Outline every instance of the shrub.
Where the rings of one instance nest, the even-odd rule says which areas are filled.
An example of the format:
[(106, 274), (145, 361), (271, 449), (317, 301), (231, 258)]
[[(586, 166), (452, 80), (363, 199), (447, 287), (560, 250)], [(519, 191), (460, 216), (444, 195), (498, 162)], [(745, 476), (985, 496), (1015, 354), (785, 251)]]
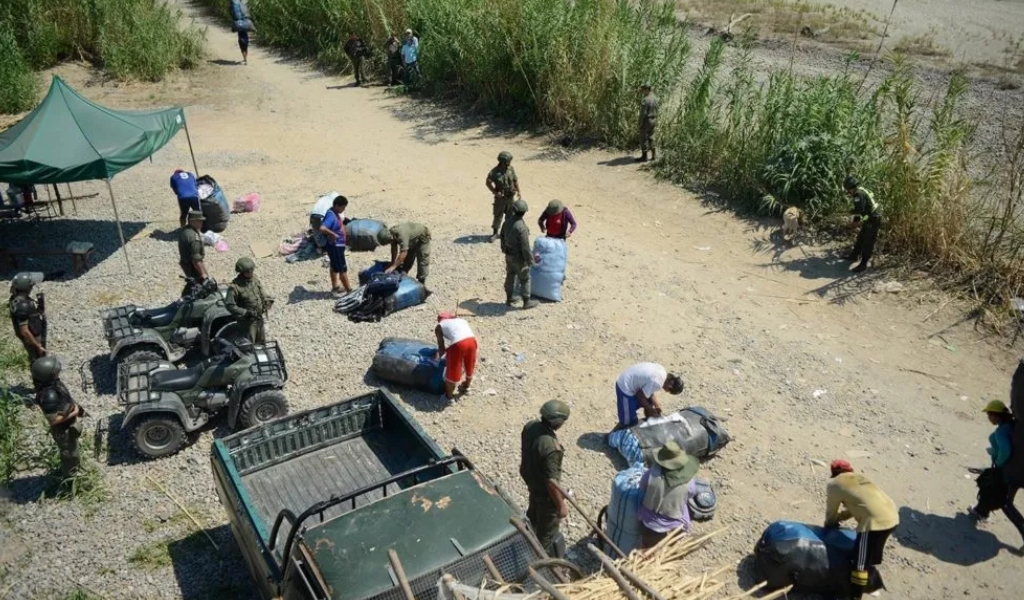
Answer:
[(35, 104), (39, 91), (38, 80), (19, 50), (12, 29), (8, 23), (0, 22), (0, 113), (16, 113), (28, 110)]

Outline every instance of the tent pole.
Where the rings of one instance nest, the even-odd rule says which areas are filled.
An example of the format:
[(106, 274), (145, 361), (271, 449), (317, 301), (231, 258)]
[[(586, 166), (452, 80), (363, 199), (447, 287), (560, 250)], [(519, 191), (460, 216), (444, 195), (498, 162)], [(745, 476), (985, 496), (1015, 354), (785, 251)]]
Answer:
[(116, 220), (118, 232), (127, 266), (129, 275), (133, 274), (132, 272), (122, 227), (112, 189), (110, 177), (105, 180), (106, 181)]
[(187, 119), (184, 119), (184, 111), (182, 111), (183, 117), (184, 127), (193, 164), (195, 176), (199, 177), (199, 173), (190, 137), (187, 121)]

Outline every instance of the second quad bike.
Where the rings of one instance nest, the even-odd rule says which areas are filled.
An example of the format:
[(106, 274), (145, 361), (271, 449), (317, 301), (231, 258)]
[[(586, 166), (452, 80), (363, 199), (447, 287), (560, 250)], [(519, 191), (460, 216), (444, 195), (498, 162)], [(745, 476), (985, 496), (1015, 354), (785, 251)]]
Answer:
[(239, 340), (246, 333), (224, 306), (225, 288), (219, 288), (211, 279), (204, 285), (189, 279), (192, 285), (189, 293), (166, 306), (150, 309), (129, 305), (101, 311), (105, 335), (110, 348), (110, 359), (120, 365), (131, 362), (149, 362), (165, 360), (178, 363), (190, 349), (198, 346), (205, 357), (217, 352), (213, 342), (217, 338)]
[(204, 426), (212, 416), (226, 408), (228, 425), (233, 429), (244, 429), (265, 423), (287, 414), (288, 406), (282, 389), (288, 377), (284, 358), (278, 343), (256, 344), (244, 342), (237, 345), (227, 340), (219, 339), (215, 342), (221, 352), (189, 368), (179, 368), (169, 361), (130, 362), (121, 364), (118, 370), (117, 389), (120, 402), (127, 407), (120, 429), (129, 432), (133, 447), (144, 457), (159, 458), (176, 453), (184, 446), (188, 434)]

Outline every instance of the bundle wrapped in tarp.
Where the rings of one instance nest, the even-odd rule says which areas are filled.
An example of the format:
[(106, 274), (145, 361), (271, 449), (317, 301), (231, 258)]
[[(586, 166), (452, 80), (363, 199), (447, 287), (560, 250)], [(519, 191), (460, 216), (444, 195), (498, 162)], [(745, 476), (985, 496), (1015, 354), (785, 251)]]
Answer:
[(610, 432), (607, 438), (607, 442), (610, 447), (619, 451), (630, 467), (643, 466), (644, 462), (643, 449), (641, 448), (636, 436), (630, 429), (621, 429)]
[(641, 464), (619, 472), (613, 478), (610, 500), (607, 509), (605, 530), (608, 536), (621, 550), (627, 554), (636, 548), (640, 547), (641, 535), (638, 511), (644, 495), (639, 483), (647, 469)]
[(353, 252), (365, 252), (374, 251), (378, 246), (377, 236), (378, 232), (387, 227), (382, 221), (364, 218), (351, 220), (345, 226), (345, 232), (346, 238), (345, 242), (347, 249)]
[(537, 297), (554, 301), (562, 301), (562, 287), (565, 277), (567, 265), (567, 244), (564, 239), (542, 236), (535, 239), (533, 247), (535, 262), (530, 271), (531, 283), (531, 294)]
[(214, 178), (208, 175), (203, 175), (197, 178), (197, 183), (200, 190), (210, 190), (208, 195), (200, 194), (200, 205), (205, 219), (202, 226), (202, 231), (222, 232), (226, 229), (231, 213), (231, 208), (223, 191)]
[(414, 388), (422, 391), (440, 394), (443, 390), (444, 359), (438, 360), (436, 344), (431, 344), (413, 339), (390, 337), (384, 339), (380, 344), (372, 362), (371, 370), (374, 375), (383, 380)]
[(654, 452), (668, 441), (673, 440), (687, 453), (701, 459), (715, 456), (731, 439), (716, 417), (711, 414), (706, 408), (695, 406), (686, 408), (664, 417), (649, 419), (643, 423), (629, 429), (635, 435), (643, 452), (645, 461), (649, 463)]
[[(844, 594), (848, 591), (856, 534), (853, 530), (842, 528), (829, 528), (788, 521), (777, 521), (767, 526), (754, 549), (755, 567), (758, 577), (764, 579), (771, 590), (792, 585), (794, 591), (827, 594)], [(870, 581), (867, 591), (872, 592), (880, 587), (879, 581)]]

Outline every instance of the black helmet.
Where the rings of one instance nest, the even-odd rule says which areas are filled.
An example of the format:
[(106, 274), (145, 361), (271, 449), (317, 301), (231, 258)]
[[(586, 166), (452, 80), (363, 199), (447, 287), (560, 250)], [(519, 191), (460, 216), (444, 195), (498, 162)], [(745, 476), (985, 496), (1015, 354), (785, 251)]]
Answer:
[(240, 273), (249, 272), (253, 272), (256, 266), (254, 260), (249, 257), (242, 257), (237, 260), (235, 267), (236, 272)]
[(540, 410), (541, 417), (546, 421), (556, 426), (560, 425), (568, 419), (570, 411), (569, 405), (563, 401), (559, 400), (549, 400), (543, 404)]
[(501, 151), (498, 155), (498, 161), (508, 163), (512, 161), (513, 157), (511, 153), (507, 151)]
[(11, 282), (11, 293), (29, 293), (37, 282), (37, 277), (34, 277), (31, 273), (22, 272), (15, 275)]
[(851, 175), (845, 178), (844, 185), (844, 189), (849, 190), (855, 190), (859, 186), (859, 182), (855, 176)]
[(57, 357), (53, 356), (44, 356), (34, 361), (31, 366), (31, 375), (34, 381), (41, 384), (46, 384), (51, 382), (56, 379), (61, 371), (61, 364)]
[(393, 240), (393, 235), (390, 230), (386, 227), (380, 229), (377, 233), (376, 238), (379, 245), (384, 245), (391, 244)]
[(513, 211), (518, 214), (525, 214), (528, 210), (528, 205), (525, 200), (521, 199), (517, 199), (512, 205)]

